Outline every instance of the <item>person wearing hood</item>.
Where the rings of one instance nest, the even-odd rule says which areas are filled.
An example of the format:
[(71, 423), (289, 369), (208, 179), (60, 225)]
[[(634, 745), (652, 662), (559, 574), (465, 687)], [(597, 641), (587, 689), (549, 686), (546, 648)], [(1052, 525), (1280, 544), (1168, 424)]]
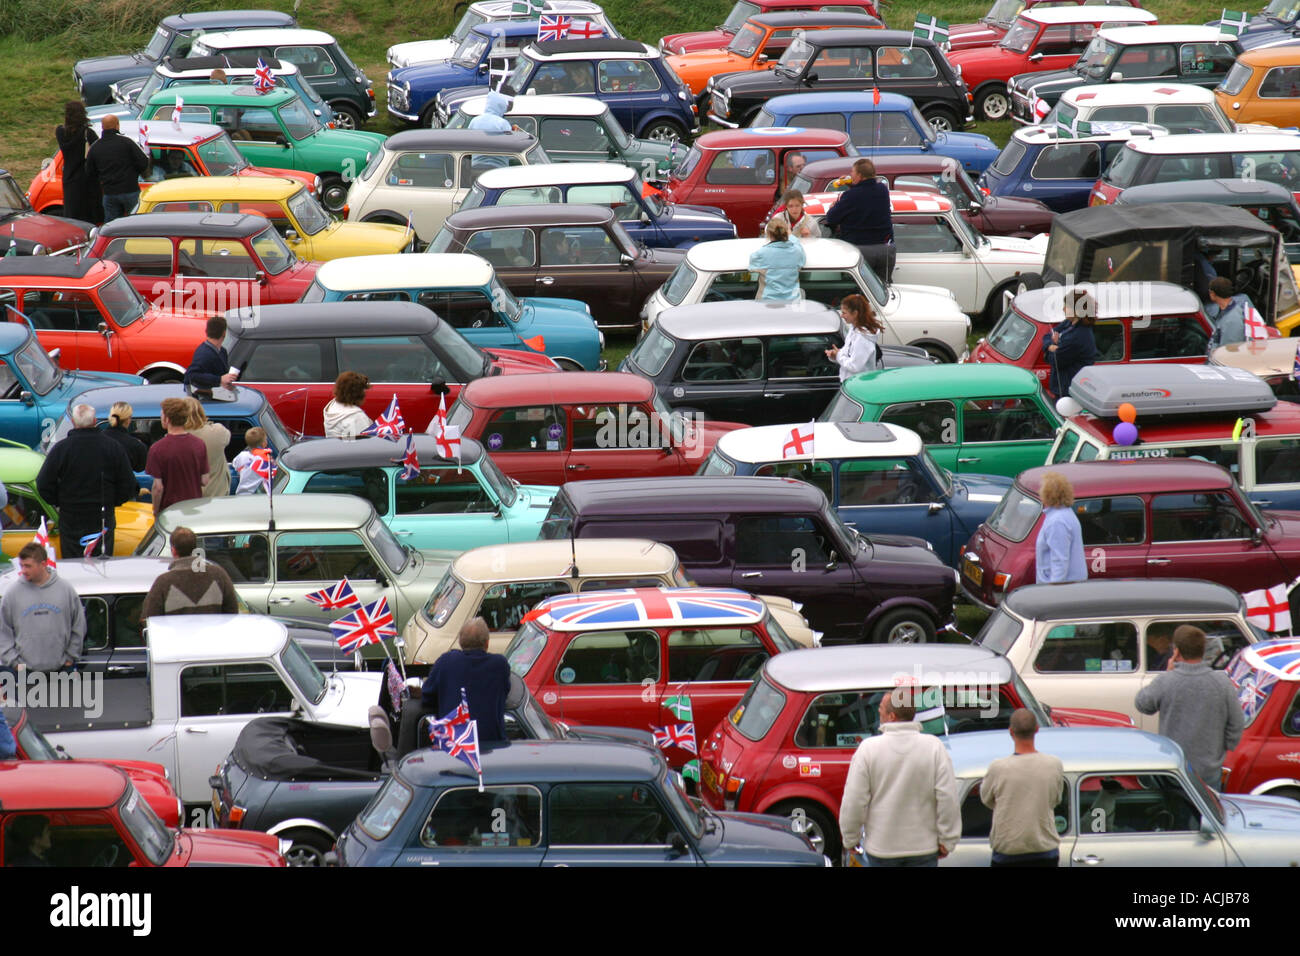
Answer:
[(793, 301), (803, 298), (799, 283), (799, 272), (807, 260), (800, 241), (792, 239), (784, 222), (774, 219), (767, 224), (766, 236), (769, 241), (751, 255), (748, 264), (750, 270), (763, 272), (765, 279), (762, 299), (770, 301)]
[(361, 432), (371, 424), (371, 420), (360, 407), (370, 383), (367, 376), (351, 371), (344, 371), (336, 380), (333, 399), (324, 407), (323, 414), (326, 437), (355, 439), (360, 436)]
[(473, 130), (482, 130), (490, 132), (511, 132), (515, 127), (504, 117), (511, 104), (509, 99), (501, 93), (491, 90), (487, 95), (487, 101), (483, 112), (474, 118), (467, 124), (467, 128)]
[(49, 556), (45, 548), (33, 542), (23, 546), (18, 555), (20, 574), (6, 592), (0, 608), (0, 668), (36, 671), (55, 671), (74, 665), (82, 654), (86, 627), (82, 603), (76, 590), (46, 564)]

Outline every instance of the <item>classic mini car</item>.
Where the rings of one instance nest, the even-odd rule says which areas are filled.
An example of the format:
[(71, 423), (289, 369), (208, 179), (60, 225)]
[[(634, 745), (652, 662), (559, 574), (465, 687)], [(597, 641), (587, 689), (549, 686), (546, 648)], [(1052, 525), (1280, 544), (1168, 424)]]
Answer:
[(1037, 123), (1035, 109), (1038, 103), (1054, 106), (1064, 91), (1077, 86), (1139, 81), (1168, 80), (1212, 89), (1225, 77), (1242, 48), (1240, 40), (1213, 27), (1182, 25), (1104, 28), (1097, 31), (1086, 49), (1074, 64), (1064, 69), (1045, 72), (1028, 72), (1011, 77), (1007, 84), (1012, 103), (1012, 117), (1017, 123)]
[[(1241, 123), (1266, 123), (1282, 127), (1295, 126), (1297, 106), (1300, 102), (1300, 64), (1294, 46), (1282, 46), (1273, 48), (1248, 50), (1240, 55), (1213, 94), (1221, 110), (1234, 121)], [(1299, 13), (1300, 5), (1292, 4)]]
[(983, 171), (999, 154), (999, 148), (984, 134), (949, 131), (936, 132), (909, 98), (900, 94), (863, 91), (829, 94), (820, 92), (788, 94), (771, 98), (752, 119), (751, 127), (797, 127), (805, 125), (848, 132), (858, 154), (875, 159), (884, 156), (932, 153), (959, 161), (965, 169), (975, 174)]
[(1161, 182), (1225, 178), (1255, 178), (1285, 186), (1300, 198), (1300, 134), (1288, 133), (1244, 135), (1233, 133), (1166, 137), (1141, 143), (1129, 142), (1102, 173), (1092, 193), (1089, 205), (1111, 204), (1129, 187)]
[(336, 222), (313, 195), (296, 182), (270, 178), (200, 177), (161, 182), (143, 196), (136, 212), (221, 212), (226, 213), (249, 212), (266, 216), (300, 260), (323, 261), (344, 256), (413, 252), (417, 236), (402, 224)]
[(818, 12), (853, 13), (879, 18), (881, 14), (871, 0), (847, 0), (837, 3), (827, 3), (823, 0), (737, 0), (724, 21), (712, 30), (693, 32), (664, 36), (659, 42), (659, 49), (667, 54), (679, 55), (701, 50), (715, 50), (727, 47), (735, 36), (752, 17), (783, 13), (799, 13), (816, 16)]
[(552, 373), (542, 378), (484, 377), (468, 384), (448, 413), (448, 422), (489, 451), (495, 464), (515, 481), (558, 486), (579, 479), (692, 474), (723, 432), (744, 426), (724, 421), (693, 421), (673, 412), (645, 377), (620, 371), (616, 373)]
[(1058, 7), (1041, 4), (1022, 11), (997, 45), (954, 51), (948, 54), (949, 63), (958, 69), (974, 96), (976, 118), (992, 121), (1007, 119), (1012, 108), (1007, 85), (1012, 76), (1066, 69), (1075, 63), (1088, 46), (1099, 27), (1143, 26), (1157, 23), (1157, 15), (1140, 9), (1119, 10), (1103, 5), (1070, 5)]
[[(556, 595), (622, 588), (685, 587), (691, 585), (672, 547), (642, 539), (604, 539), (596, 540), (543, 540), (477, 547), (455, 558), (425, 607), (406, 624), (404, 653), (408, 664), (430, 664), (446, 651), (456, 648), (459, 628), (473, 617), (482, 616), (491, 630), (490, 650), (504, 652), (526, 615), (539, 601)], [(817, 639), (793, 602), (785, 598), (759, 595), (771, 612), (781, 629), (801, 646), (813, 646)]]
[[(835, 308), (846, 294), (863, 294), (886, 329), (881, 340), (888, 345), (908, 345), (922, 348), (941, 363), (966, 358), (970, 319), (963, 314), (953, 292), (938, 287), (895, 284), (886, 289), (856, 247), (832, 238), (802, 241), (806, 260), (799, 279), (805, 299)], [(758, 238), (703, 243), (692, 248), (665, 283), (647, 299), (641, 313), (643, 330), (649, 330), (666, 310), (675, 307), (730, 300), (754, 300), (761, 294), (763, 275), (748, 270), (749, 256), (766, 241)]]
[(869, 534), (905, 534), (923, 537), (946, 564), (956, 567), (959, 549), (981, 522), (986, 520), (1011, 485), (1010, 478), (974, 474), (959, 478), (936, 465), (915, 433), (899, 426), (876, 423), (823, 422), (810, 425), (773, 425), (723, 434), (698, 475), (751, 475), (796, 478), (820, 487), (847, 526)]
[(407, 130), (389, 138), (347, 189), (346, 217), (353, 222), (384, 223), (413, 228), (421, 243), (427, 243), (464, 198), (481, 173), (494, 168), (548, 163), (550, 159), (532, 136), (521, 133), (495, 133), (474, 130), (448, 131)]
[(1201, 133), (1234, 133), (1238, 128), (1215, 101), (1215, 94), (1206, 88), (1185, 83), (1134, 82), (1111, 85), (1085, 85), (1066, 90), (1056, 104), (1037, 124), (1047, 128), (1068, 127), (1083, 122), (1089, 123), (1095, 131), (1100, 123), (1129, 123), (1160, 127), (1172, 134)]
[(277, 88), (260, 95), (253, 86), (210, 85), (205, 86), (175, 87), (157, 92), (141, 108), (140, 121), (164, 124), (173, 116), (179, 98), (182, 119), (218, 125), (226, 129), (240, 154), (255, 165), (271, 165), (300, 171), (320, 177), (320, 202), (331, 212), (342, 212), (350, 180), (360, 173), (385, 140), (384, 135), (358, 130), (326, 129), (312, 110), (293, 90)]
[(806, 836), (833, 859), (840, 853), (838, 810), (850, 761), (860, 742), (878, 732), (878, 711), (880, 699), (903, 685), (915, 685), (921, 698), (922, 731), (944, 736), (998, 729), (1007, 754), (1011, 750), (1006, 733), (1012, 711), (1023, 706), (1033, 712), (1041, 728), (1074, 724), (1131, 725), (1122, 715), (1101, 711), (1049, 711), (1034, 696), (1005, 658), (984, 648), (955, 645), (917, 647), (852, 647), (813, 649), (779, 655), (769, 660), (736, 706), (700, 744), (701, 794), (706, 807), (768, 814), (788, 818), (787, 826)]
[(241, 370), (240, 382), (264, 393), (281, 418), (303, 435), (323, 435), (323, 408), (332, 399), (334, 382), (342, 371), (355, 371), (369, 378), (372, 386), (363, 406), (373, 421), (396, 397), (412, 430), (423, 431), (436, 413), (440, 388), (451, 403), (463, 385), (479, 377), (556, 370), (554, 360), (535, 352), (477, 348), (430, 310), (413, 302), (370, 302), (338, 302), (274, 306), (227, 312), (227, 342), (231, 363)]
[(748, 129), (707, 133), (697, 139), (681, 163), (674, 168), (662, 195), (672, 203), (705, 203), (721, 209), (735, 225), (736, 235), (757, 235), (764, 212), (789, 189), (802, 160), (806, 162), (845, 156), (857, 156), (857, 151), (847, 133), (837, 130), (768, 124), (771, 128)]
[(484, 792), (463, 762), (440, 751), (424, 750), (404, 757), (385, 786), (338, 839), (338, 861), (343, 866), (399, 866), (480, 865), (511, 866), (691, 866), (772, 865), (823, 866), (826, 860), (802, 835), (791, 833), (788, 827), (741, 814), (715, 814), (692, 803), (665, 758), (639, 745), (580, 740), (519, 741), (481, 752)]
[[(1294, 42), (1295, 29), (1300, 18), (1300, 6), (1293, 0), (1271, 0), (1260, 13), (1250, 16), (1239, 35), (1245, 49), (1249, 51), (1260, 45), (1272, 47)], [(1206, 24), (1212, 26), (1222, 26), (1223, 20), (1215, 20)]]
[(1270, 338), (1245, 341), (1216, 348), (1210, 355), (1208, 364), (1243, 369), (1256, 375), (1265, 381), (1280, 400), (1295, 403), (1300, 401), (1300, 384), (1294, 376), (1297, 343), (1290, 338)]
[(757, 13), (743, 22), (726, 43), (717, 48), (704, 48), (667, 56), (667, 64), (690, 88), (698, 98), (702, 95), (709, 80), (716, 75), (770, 69), (785, 51), (796, 33), (832, 28), (885, 28), (882, 21), (864, 12), (831, 11), (813, 11)]
[(575, 482), (564, 486), (554, 500), (543, 527), (543, 539), (646, 537), (673, 546), (690, 578), (702, 586), (752, 588), (800, 602), (810, 626), (823, 633), (825, 644), (853, 642), (918, 643), (933, 639), (937, 628), (950, 621), (955, 575), (920, 538), (866, 535), (847, 527), (819, 489), (801, 481), (778, 477), (691, 477)]
[(427, 248), (428, 253), (470, 252), (487, 260), (494, 268), (499, 281), (517, 296), (557, 296), (584, 301), (600, 329), (633, 329), (639, 327), (638, 315), (650, 295), (673, 273), (686, 253), (677, 249), (653, 249), (632, 239), (614, 211), (606, 207), (577, 203), (497, 206), (453, 213)]
[[(723, 210), (713, 206), (682, 204), (647, 192), (637, 171), (617, 163), (566, 163), (513, 168), (492, 169), (481, 173), (458, 209), (462, 211), (496, 206), (567, 203), (606, 205), (613, 210), (625, 230), (633, 239), (651, 247), (685, 248), (700, 242), (732, 238), (738, 232)], [(565, 257), (579, 262), (609, 260), (611, 249), (584, 245), (562, 252)]]
[(462, 437), (459, 455), (450, 455), (447, 447), (440, 448), (434, 435), (414, 435), (411, 440), (419, 461), (419, 475), (410, 479), (403, 477), (402, 446), (383, 438), (338, 439), (332, 438), (298, 443), (278, 456), (274, 494), (351, 494), (367, 500), (402, 543), (412, 548), (461, 550), (487, 543), (536, 540), (543, 516), (554, 495), (555, 488), (514, 484), (502, 473), (478, 442)]
[(79, 247), (87, 241), (90, 223), (37, 212), (7, 170), (0, 169), (0, 242), (3, 246), (3, 254), (8, 254), (10, 247), (15, 245), (14, 255), (30, 255), (42, 253), (57, 253)]
[(1224, 757), (1223, 788), (1229, 792), (1284, 797), (1300, 801), (1300, 782), (1296, 778), (1297, 747), (1295, 742), (1300, 733), (1295, 690), (1300, 683), (1295, 666), (1298, 647), (1294, 637), (1262, 642), (1240, 650), (1226, 670), (1238, 691), (1238, 698), (1244, 713), (1246, 726), (1240, 743)]
[(191, 313), (216, 313), (243, 306), (296, 302), (310, 285), (320, 264), (299, 259), (263, 215), (228, 213), (149, 213), (119, 218), (103, 225), (90, 245), (88, 256), (115, 261), (137, 292), (149, 302)]
[(37, 815), (48, 825), (49, 843), (45, 865), (64, 867), (286, 866), (278, 838), (263, 833), (238, 833), (196, 829), (171, 829), (160, 819), (124, 770), (103, 763), (79, 761), (34, 761), (15, 762), (0, 777), (0, 828), (6, 848), (5, 866), (23, 866), (25, 849), (18, 834), (32, 831), (26, 821)]
[(90, 106), (112, 102), (110, 86), (113, 82), (148, 76), (155, 66), (168, 57), (182, 57), (188, 54), (196, 36), (208, 32), (255, 28), (296, 26), (296, 18), (291, 14), (267, 10), (225, 10), (187, 13), (165, 17), (159, 24), (146, 47), (133, 53), (104, 56), (78, 60), (73, 69), (79, 96)]
[(1091, 579), (1200, 577), (1243, 592), (1294, 580), (1300, 570), (1300, 516), (1284, 511), (1260, 511), (1243, 493), (1227, 470), (1205, 460), (1146, 460), (1060, 464), (1023, 471), (990, 519), (976, 531), (962, 557), (959, 577), (963, 593), (973, 602), (989, 610), (1015, 589), (1035, 581), (1035, 541), (1043, 512), (1040, 495), (1043, 476), (1048, 470), (1059, 472), (1072, 483), (1089, 575)]
[(945, 369), (942, 376), (920, 367), (864, 372), (841, 383), (838, 395), (822, 414), (820, 421), (853, 422), (886, 422), (918, 433), (936, 464), (960, 477), (970, 474), (1012, 477), (1043, 462), (1052, 445), (1060, 419), (1044, 397), (1036, 379), (1027, 371), (1003, 365), (962, 363)]
[[(794, 303), (744, 300), (713, 302), (667, 309), (619, 367), (652, 380), (662, 403), (691, 418), (742, 420), (751, 426), (810, 420), (821, 412), (837, 392), (839, 367), (825, 355), (826, 349), (841, 345), (843, 324), (838, 313), (813, 300)], [(881, 357), (885, 365), (931, 365), (932, 360), (922, 349), (884, 346)]]
[[(1084, 2), (1084, 0), (994, 0), (989, 12), (976, 23), (965, 23), (951, 24), (949, 32), (949, 45), (952, 51), (964, 50), (973, 47), (983, 47), (996, 46), (1011, 28), (1019, 14), (1027, 10), (1042, 9)], [(1109, 0), (1109, 5), (1120, 7), (1116, 14), (1123, 16), (1126, 12), (1124, 6), (1140, 7), (1140, 0)]]
[(707, 87), (709, 118), (726, 127), (746, 126), (768, 98), (788, 93), (811, 92), (879, 91), (899, 93), (912, 99), (937, 132), (959, 129), (972, 120), (970, 96), (960, 75), (948, 63), (935, 41), (898, 30), (818, 30), (795, 38), (773, 69), (715, 77)]
[(1138, 713), (1133, 703), (1138, 692), (1166, 670), (1172, 651), (1173, 630), (1186, 624), (1201, 629), (1207, 636), (1205, 663), (1221, 671), (1241, 648), (1267, 638), (1267, 634), (1247, 619), (1247, 603), (1232, 589), (1203, 580), (1138, 578), (1127, 580), (1094, 580), (1054, 585), (1027, 585), (1008, 594), (972, 642), (1007, 658), (1038, 699), (1049, 707), (1099, 706), (1128, 715), (1140, 729), (1157, 732), (1159, 716)]
[(473, 254), (437, 253), (409, 257), (400, 255), (349, 257), (324, 264), (302, 296), (301, 302), (412, 301), (431, 310), (474, 345), (532, 351), (551, 356), (561, 369), (602, 371), (603, 334), (598, 331), (586, 303), (571, 299), (531, 297), (518, 299), (497, 279), (491, 262)]

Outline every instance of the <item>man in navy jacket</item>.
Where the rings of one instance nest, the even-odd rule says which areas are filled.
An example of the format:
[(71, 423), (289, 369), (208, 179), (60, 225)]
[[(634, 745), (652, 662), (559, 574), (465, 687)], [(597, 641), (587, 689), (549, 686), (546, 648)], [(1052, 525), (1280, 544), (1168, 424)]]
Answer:
[(895, 257), (891, 207), (888, 187), (876, 179), (874, 163), (865, 157), (854, 161), (851, 174), (851, 184), (827, 213), (823, 221), (841, 240), (858, 246), (866, 260), (882, 281), (887, 283), (891, 281)]
[(505, 656), (488, 652), (489, 630), (483, 618), (475, 617), (462, 626), (458, 636), (459, 650), (449, 650), (435, 661), (422, 687), (422, 701), (424, 712), (440, 719), (453, 711), (460, 702), (463, 688), (471, 719), (477, 721), (479, 743), (486, 744), (506, 741), (504, 713), (506, 700), (510, 686), (510, 669)]
[(197, 347), (183, 378), (183, 384), (203, 389), (211, 389), (219, 386), (225, 388), (237, 377), (237, 373), (230, 371), (228, 351), (222, 345), (227, 330), (227, 323), (224, 316), (214, 316), (207, 320), (205, 330), (206, 340)]

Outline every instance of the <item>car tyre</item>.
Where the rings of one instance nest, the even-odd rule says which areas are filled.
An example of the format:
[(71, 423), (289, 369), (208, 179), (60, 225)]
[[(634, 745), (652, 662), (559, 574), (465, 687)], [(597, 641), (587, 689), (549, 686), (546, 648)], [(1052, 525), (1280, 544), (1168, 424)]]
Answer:
[(55, 205), (48, 206), (38, 212), (44, 215), (55, 216), (63, 216), (63, 206), (55, 204)]
[(302, 829), (296, 829), (279, 834), (280, 838), (291, 840), (291, 845), (285, 852), (285, 860), (290, 867), (317, 867), (324, 866), (324, 856), (333, 848), (333, 842), (324, 834), (318, 831)]
[(685, 138), (686, 132), (677, 122), (667, 119), (660, 119), (650, 123), (642, 132), (641, 138), (663, 142), (667, 142), (675, 138), (680, 141)]
[(335, 114), (334, 125), (335, 129), (352, 130), (360, 129), (364, 125), (365, 119), (356, 107), (346, 102), (330, 103)]
[(406, 224), (405, 220), (392, 214), (386, 213), (376, 213), (362, 218), (361, 222), (371, 223), (397, 225), (403, 226)]
[(572, 359), (561, 357), (553, 359), (562, 371), (570, 372), (575, 371), (580, 372), (585, 370), (581, 364)]
[(1016, 295), (1026, 291), (1035, 290), (1044, 288), (1045, 283), (1041, 275), (1033, 273), (1029, 273), (1018, 277), (1015, 287)]
[(998, 121), (1010, 118), (1011, 108), (1010, 96), (1003, 87), (990, 86), (975, 97), (975, 110), (977, 118), (987, 121)]
[(346, 201), (348, 186), (340, 176), (335, 174), (321, 174), (320, 200), (325, 209), (332, 214), (341, 214)]
[(908, 344), (922, 349), (939, 363), (944, 364), (950, 364), (956, 362), (956, 357), (950, 349), (945, 345), (941, 343), (928, 341), (918, 341)]
[[(790, 801), (770, 808), (768, 814), (786, 817), (790, 822), (792, 830), (807, 835), (817, 851), (827, 856), (834, 862), (839, 863), (841, 842), (838, 823), (819, 805), (809, 801)], [(796, 825), (800, 825), (803, 829), (795, 829)]]
[(152, 385), (169, 384), (176, 384), (181, 382), (183, 378), (182, 374), (172, 369), (155, 369), (143, 375), (148, 383)]
[(1300, 787), (1283, 787), (1268, 791), (1261, 795), (1268, 796), (1283, 797), (1300, 802)]
[(905, 645), (930, 643), (935, 640), (935, 625), (927, 614), (918, 608), (898, 608), (885, 614), (877, 622), (872, 631), (872, 643)]
[(983, 315), (983, 322), (991, 327), (1003, 314), (1003, 301), (1004, 293), (1011, 292), (1014, 296), (1019, 290), (1019, 278), (1015, 278), (1005, 282), (994, 288), (987, 300)]
[(961, 124), (959, 119), (949, 108), (937, 106), (923, 111), (923, 115), (935, 133), (961, 130)]

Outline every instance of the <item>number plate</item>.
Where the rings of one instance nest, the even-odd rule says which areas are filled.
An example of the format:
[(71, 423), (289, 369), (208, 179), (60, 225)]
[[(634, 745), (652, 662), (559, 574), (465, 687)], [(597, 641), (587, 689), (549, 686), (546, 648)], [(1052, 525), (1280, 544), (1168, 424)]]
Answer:
[(970, 556), (963, 556), (962, 568), (963, 574), (973, 581), (978, 586), (982, 586), (982, 568), (972, 560)]
[(700, 765), (701, 773), (701, 780), (704, 786), (716, 792), (721, 793), (716, 773), (708, 763), (702, 761)]

